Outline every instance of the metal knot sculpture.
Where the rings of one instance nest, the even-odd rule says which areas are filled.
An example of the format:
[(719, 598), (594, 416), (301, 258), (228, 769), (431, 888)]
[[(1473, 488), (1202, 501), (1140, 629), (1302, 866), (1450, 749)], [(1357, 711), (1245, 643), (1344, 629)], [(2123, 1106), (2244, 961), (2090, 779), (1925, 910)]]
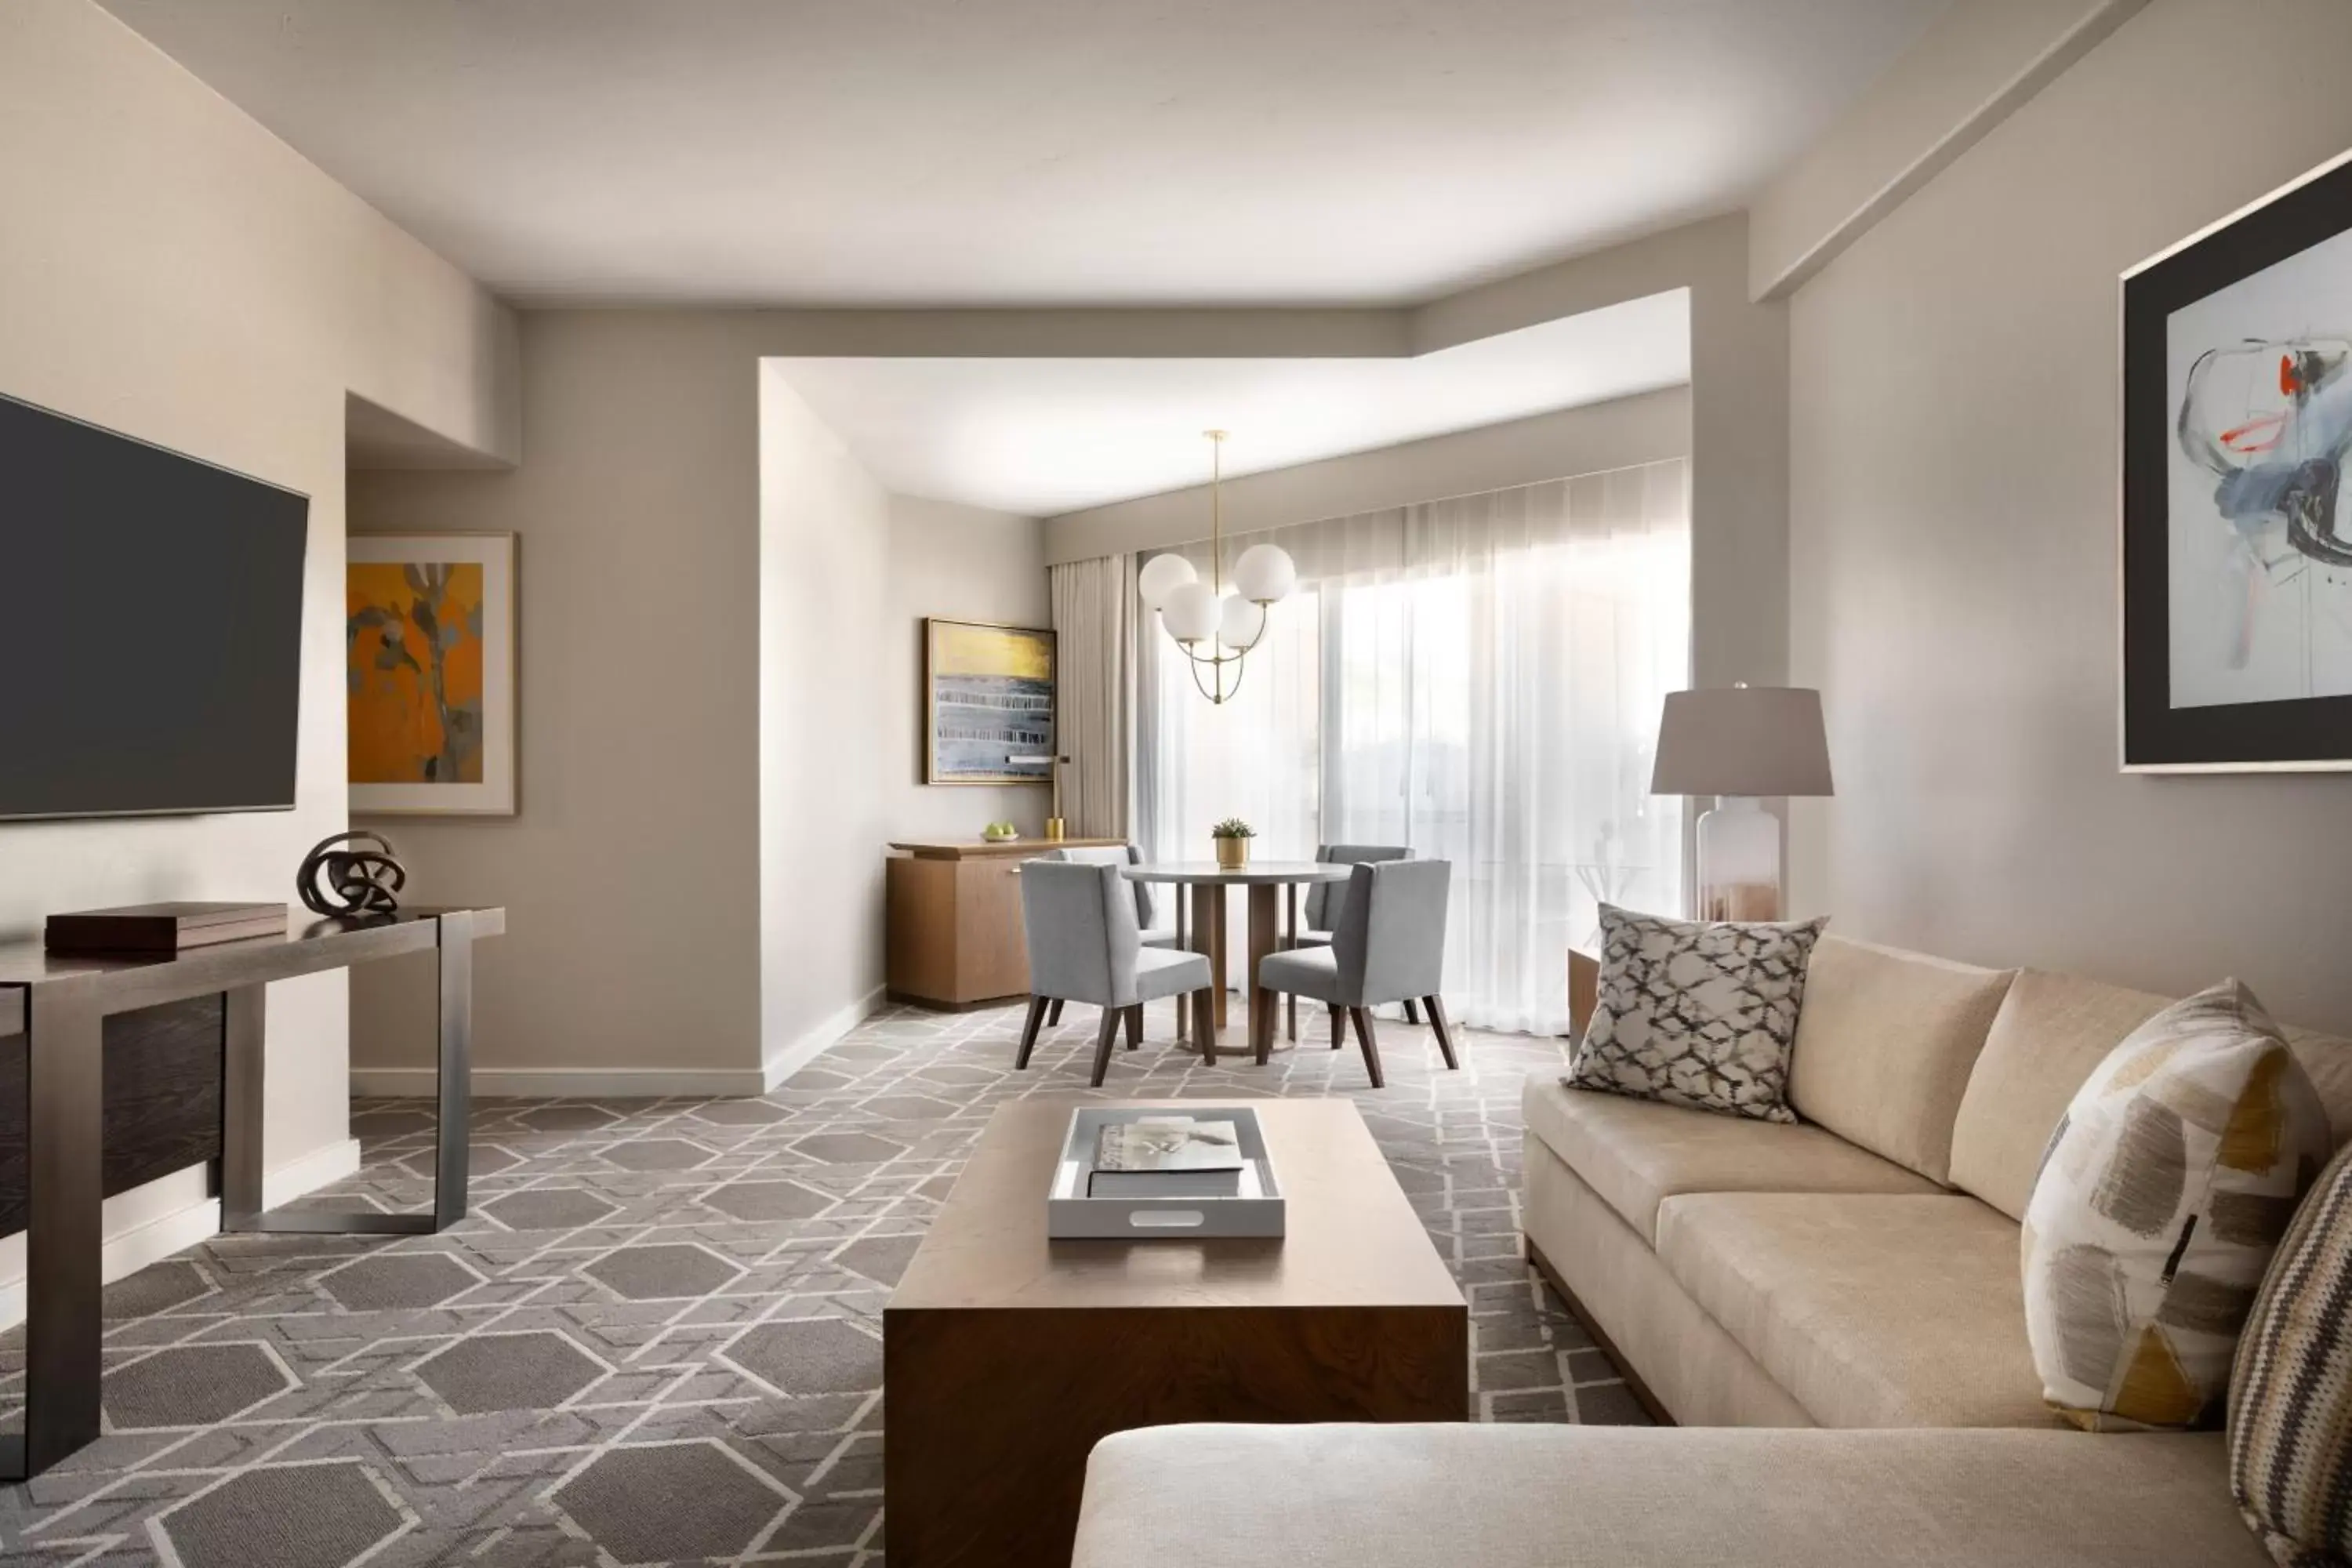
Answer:
[[(354, 830), (322, 839), (307, 856), (298, 874), (298, 892), (304, 905), (320, 915), (332, 917), (394, 914), (398, 909), (397, 895), (405, 882), (405, 872), (391, 845), (377, 833)], [(333, 847), (345, 844), (352, 847), (339, 849)]]

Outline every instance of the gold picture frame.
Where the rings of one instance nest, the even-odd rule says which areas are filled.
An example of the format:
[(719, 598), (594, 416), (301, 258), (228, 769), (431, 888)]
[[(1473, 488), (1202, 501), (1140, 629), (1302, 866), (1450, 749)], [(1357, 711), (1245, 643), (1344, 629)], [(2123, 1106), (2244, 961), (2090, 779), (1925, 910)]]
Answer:
[(923, 622), (922, 675), (925, 721), (925, 784), (943, 785), (1051, 784), (1058, 733), (1055, 635), (1052, 629), (926, 616)]

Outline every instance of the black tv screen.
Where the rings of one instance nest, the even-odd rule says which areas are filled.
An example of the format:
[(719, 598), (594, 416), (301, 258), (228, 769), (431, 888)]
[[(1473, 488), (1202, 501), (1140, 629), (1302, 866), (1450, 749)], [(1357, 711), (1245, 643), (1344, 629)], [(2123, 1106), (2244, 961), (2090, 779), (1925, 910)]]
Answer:
[(302, 596), (309, 500), (304, 496), (0, 395), (0, 819), (291, 809), (295, 797)]

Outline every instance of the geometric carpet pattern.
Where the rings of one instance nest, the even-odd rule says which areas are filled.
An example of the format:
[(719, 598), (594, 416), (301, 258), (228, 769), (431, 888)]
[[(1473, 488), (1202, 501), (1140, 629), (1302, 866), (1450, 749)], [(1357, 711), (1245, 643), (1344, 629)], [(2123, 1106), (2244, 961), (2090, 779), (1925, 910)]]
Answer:
[[(225, 1235), (108, 1288), (104, 1436), (29, 1485), (0, 1487), (0, 1564), (282, 1568), (785, 1563), (875, 1568), (883, 1563), (880, 1316), (887, 1296), (991, 1112), (1013, 1098), (1085, 1098), (1097, 1014), (1077, 1005), (1014, 1072), (1019, 1007), (950, 1015), (895, 1007), (869, 1020), (761, 1100), (478, 1100), (472, 1121), (472, 1213), (449, 1232), (409, 1238)], [(1326, 1050), (1321, 1009), (1302, 1009), (1303, 1045), (1264, 1068), (1228, 1056), (1213, 1069), (1170, 1046), (1171, 1011), (1151, 1008), (1144, 1047), (1118, 1053), (1102, 1096), (1345, 1096), (1354, 1100), (1471, 1303), (1475, 1409), (1487, 1421), (1642, 1421), (1619, 1375), (1518, 1258), (1519, 1089), (1526, 1076), (1562, 1070), (1559, 1041), (1458, 1031), (1464, 1069), (1444, 1072), (1426, 1030), (1382, 1020), (1386, 1089), (1370, 1089), (1359, 1052)], [(429, 1203), (433, 1128), (426, 1102), (355, 1102), (362, 1173), (312, 1202), (404, 1209)], [(22, 1331), (0, 1338), (0, 1426), (21, 1420)]]

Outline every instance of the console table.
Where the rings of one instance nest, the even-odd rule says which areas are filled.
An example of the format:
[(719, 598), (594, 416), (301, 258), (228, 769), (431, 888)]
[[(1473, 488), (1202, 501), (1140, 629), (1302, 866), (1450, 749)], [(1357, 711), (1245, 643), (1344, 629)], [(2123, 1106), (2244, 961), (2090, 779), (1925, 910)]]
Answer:
[[(404, 910), (398, 915), (296, 921), (286, 933), (223, 943), (165, 957), (110, 958), (48, 953), (38, 941), (0, 945), (0, 1036), (26, 1036), (27, 1237), (26, 1410), (24, 1436), (0, 1438), (0, 1479), (27, 1479), (98, 1437), (100, 1429), (102, 1188), (102, 1024), (107, 1016), (216, 994), (223, 995), (220, 1195), (223, 1230), (425, 1235), (456, 1223), (467, 1211), (472, 942), (504, 932), (503, 909)], [(429, 1214), (266, 1211), (262, 1202), (267, 984), (428, 950), (438, 953), (438, 1120), (435, 1205)]]

